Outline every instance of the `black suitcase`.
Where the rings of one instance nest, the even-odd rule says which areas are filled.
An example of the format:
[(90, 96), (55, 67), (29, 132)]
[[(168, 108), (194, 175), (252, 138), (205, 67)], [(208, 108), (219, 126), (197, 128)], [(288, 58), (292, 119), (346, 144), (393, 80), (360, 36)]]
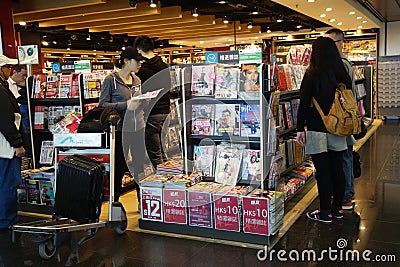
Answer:
[(105, 170), (103, 165), (95, 160), (81, 155), (73, 155), (66, 157), (59, 162), (57, 170), (56, 190), (54, 211), (56, 216), (60, 216), (75, 220), (81, 223), (96, 222), (99, 218), (101, 210), (102, 198), (104, 183), (104, 174)]

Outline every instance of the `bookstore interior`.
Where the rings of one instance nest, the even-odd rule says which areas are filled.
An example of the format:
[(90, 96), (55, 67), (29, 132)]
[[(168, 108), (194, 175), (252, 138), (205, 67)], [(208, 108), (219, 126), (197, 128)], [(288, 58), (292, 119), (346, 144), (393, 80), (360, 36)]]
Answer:
[[(104, 163), (107, 179), (110, 174), (110, 155), (103, 151), (104, 134), (79, 133), (79, 124), (86, 114), (97, 107), (104, 78), (114, 70), (113, 62), (125, 47), (132, 45), (136, 36), (147, 35), (155, 40), (156, 52), (169, 66), (168, 72), (171, 82), (170, 112), (162, 130), (163, 149), (169, 159), (153, 168), (149, 161), (145, 161), (145, 177), (140, 180), (140, 209), (137, 218), (129, 218), (139, 229), (258, 244), (270, 244), (285, 223), (285, 215), (289, 209), (287, 204), (314, 179), (315, 168), (310, 158), (296, 141), (296, 127), (301, 81), (310, 60), (312, 42), (329, 28), (336, 27), (345, 31), (343, 53), (353, 63), (357, 104), (367, 129), (377, 120), (398, 115), (400, 83), (392, 84), (388, 77), (400, 71), (400, 59), (380, 53), (382, 24), (367, 8), (364, 1), (179, 1), (150, 1), (102, 0), (60, 1), (10, 1), (11, 26), (16, 33), (18, 46), (14, 48), (20, 63), (28, 66), (27, 90), (30, 127), (31, 157), (24, 158), (22, 169), (23, 182), (18, 189), (19, 211), (52, 215), (56, 191), (55, 186), (58, 162), (67, 155), (79, 153)], [(131, 173), (123, 176), (123, 191), (133, 190), (135, 179)], [(2, 48), (7, 53), (7, 23), (2, 21)], [(109, 195), (109, 184), (105, 181), (103, 199)]]

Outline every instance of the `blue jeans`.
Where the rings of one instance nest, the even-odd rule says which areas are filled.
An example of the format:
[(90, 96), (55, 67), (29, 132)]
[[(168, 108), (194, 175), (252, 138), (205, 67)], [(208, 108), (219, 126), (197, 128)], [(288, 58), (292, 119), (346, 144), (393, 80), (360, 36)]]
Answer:
[(352, 145), (347, 147), (349, 148), (344, 152), (343, 157), (343, 166), (345, 178), (345, 183), (344, 202), (345, 202), (351, 199), (354, 195), (354, 183), (353, 162), (353, 147)]
[(0, 228), (6, 228), (11, 226), (17, 223), (17, 187), (21, 182), (21, 159), (16, 157), (10, 159), (0, 158)]

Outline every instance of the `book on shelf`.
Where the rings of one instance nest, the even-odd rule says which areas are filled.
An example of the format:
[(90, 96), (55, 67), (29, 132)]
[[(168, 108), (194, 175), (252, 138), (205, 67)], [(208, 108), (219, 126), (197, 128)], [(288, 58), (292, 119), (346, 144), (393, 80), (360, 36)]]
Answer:
[(192, 66), (191, 92), (193, 96), (212, 96), (214, 92), (214, 84), (215, 74), (214, 65), (199, 65), (197, 66)]
[(359, 99), (366, 96), (367, 94), (366, 92), (364, 83), (359, 83), (361, 84), (356, 84), (355, 86), (355, 90), (357, 99)]
[(282, 109), (284, 118), (284, 125), (286, 129), (288, 129), (294, 126), (293, 120), (293, 116), (291, 104), (290, 102), (284, 102), (280, 105), (282, 105)]
[(192, 121), (191, 123), (192, 127), (191, 131), (192, 135), (211, 135), (213, 134), (214, 122), (213, 123), (214, 117), (214, 113), (215, 105), (211, 104), (192, 104)]
[(53, 141), (42, 141), (40, 153), (39, 163), (42, 164), (53, 164), (54, 156), (54, 146)]
[(296, 99), (291, 99), (290, 102), (292, 110), (293, 124), (295, 127), (297, 124), (297, 120), (298, 110), (300, 102), (300, 99), (298, 98), (294, 98)]
[(261, 159), (260, 150), (245, 149), (243, 152), (242, 168), (241, 177), (241, 181), (250, 181), (248, 182), (257, 181), (261, 181)]
[(278, 78), (278, 88), (280, 91), (284, 91), (289, 90), (289, 87), (287, 83), (285, 72), (285, 67), (284, 69), (283, 65), (278, 65), (277, 68), (278, 74), (277, 72)]
[(260, 137), (260, 106), (258, 105), (253, 105), (241, 104), (240, 107), (240, 120), (241, 136), (248, 137)]
[(238, 96), (240, 71), (237, 67), (225, 67), (218, 65), (215, 68), (216, 77), (215, 78), (215, 98), (226, 99), (237, 99)]
[(239, 145), (218, 145), (217, 148), (216, 164), (215, 171), (215, 182), (221, 183), (221, 184), (234, 186), (237, 182), (242, 159), (242, 153), (245, 146)]
[(240, 104), (215, 104), (215, 123), (214, 127), (215, 131), (214, 135), (218, 136), (222, 136), (225, 134), (236, 136), (240, 136)]
[(55, 200), (55, 196), (52, 182), (50, 181), (40, 180), (39, 183), (40, 197), (40, 201), (42, 205), (50, 206), (54, 206)]
[(251, 100), (255, 100), (260, 98), (261, 89), (262, 73), (262, 68), (261, 64), (252, 63), (254, 64), (241, 64), (241, 80), (239, 93), (239, 97), (242, 99)]
[(193, 172), (196, 173), (200, 174), (203, 176), (214, 176), (213, 167), (214, 169), (214, 160), (216, 153), (216, 146), (214, 145), (200, 146), (196, 145), (194, 146), (193, 157)]
[(57, 97), (62, 98), (69, 98), (72, 86), (72, 75), (61, 75), (60, 77), (60, 81), (59, 96)]
[(59, 97), (59, 76), (57, 75), (47, 75), (46, 80), (45, 98), (55, 98)]

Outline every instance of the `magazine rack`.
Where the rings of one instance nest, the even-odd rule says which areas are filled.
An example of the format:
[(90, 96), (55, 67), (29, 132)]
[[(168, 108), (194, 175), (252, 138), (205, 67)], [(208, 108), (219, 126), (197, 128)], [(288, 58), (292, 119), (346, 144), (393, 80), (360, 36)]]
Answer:
[[(258, 80), (260, 90), (257, 96), (251, 99), (245, 95), (240, 96), (240, 89), (237, 98), (215, 98), (213, 93), (205, 90), (198, 96), (192, 96), (193, 77), (192, 72), (194, 68), (199, 68), (205, 72), (208, 66), (216, 65), (182, 65), (180, 79), (181, 83), (182, 99), (181, 116), (183, 128), (182, 134), (183, 146), (184, 173), (189, 174), (194, 171), (194, 147), (200, 145), (216, 144), (218, 145), (226, 143), (232, 148), (232, 144), (237, 145), (242, 149), (259, 150), (260, 172), (258, 177), (254, 180), (238, 179), (240, 184), (261, 188), (262, 193), (267, 186), (270, 166), (272, 157), (275, 153), (275, 121), (269, 108), (269, 104), (264, 97), (265, 93), (269, 91), (269, 66), (258, 64), (261, 70)], [(238, 215), (240, 222), (237, 230), (223, 230), (217, 229), (216, 215), (208, 221), (209, 225), (202, 225), (194, 226), (190, 224), (190, 207), (186, 207), (189, 213), (182, 217), (182, 223), (166, 223), (165, 217), (157, 220), (139, 219), (139, 227), (143, 229), (217, 239), (221, 239), (256, 244), (270, 244), (270, 236), (276, 234), (282, 225), (283, 209), (283, 197), (275, 196), (267, 202), (267, 198), (263, 198), (267, 204), (266, 210), (280, 213), (279, 221), (274, 221), (277, 217), (268, 215), (269, 224), (274, 226), (268, 233), (246, 232), (242, 224), (242, 216)], [(225, 132), (221, 134), (216, 129), (217, 122), (214, 115), (209, 122), (210, 129), (203, 129), (200, 134), (194, 135), (194, 125), (192, 116), (197, 105), (213, 105), (217, 111), (234, 110), (233, 106), (255, 106), (260, 108), (256, 112), (259, 124), (257, 128), (259, 135), (255, 136), (241, 136), (240, 115), (238, 122), (239, 134), (234, 130), (229, 133)], [(214, 175), (203, 176), (203, 181), (222, 181)], [(203, 81), (204, 74), (199, 74), (197, 82), (203, 89), (207, 81)], [(162, 199), (162, 188), (153, 188), (158, 199)], [(240, 197), (236, 196), (239, 200), (238, 206), (240, 210), (247, 203)], [(210, 194), (203, 194), (211, 201), (216, 202), (215, 194), (213, 200)], [(236, 175), (240, 175), (240, 166), (236, 166)], [(240, 67), (229, 65), (220, 65), (224, 68)], [(213, 212), (212, 206), (208, 211)], [(187, 190), (188, 197), (191, 190)], [(238, 83), (243, 81), (238, 78)], [(144, 192), (149, 195), (152, 192)]]

